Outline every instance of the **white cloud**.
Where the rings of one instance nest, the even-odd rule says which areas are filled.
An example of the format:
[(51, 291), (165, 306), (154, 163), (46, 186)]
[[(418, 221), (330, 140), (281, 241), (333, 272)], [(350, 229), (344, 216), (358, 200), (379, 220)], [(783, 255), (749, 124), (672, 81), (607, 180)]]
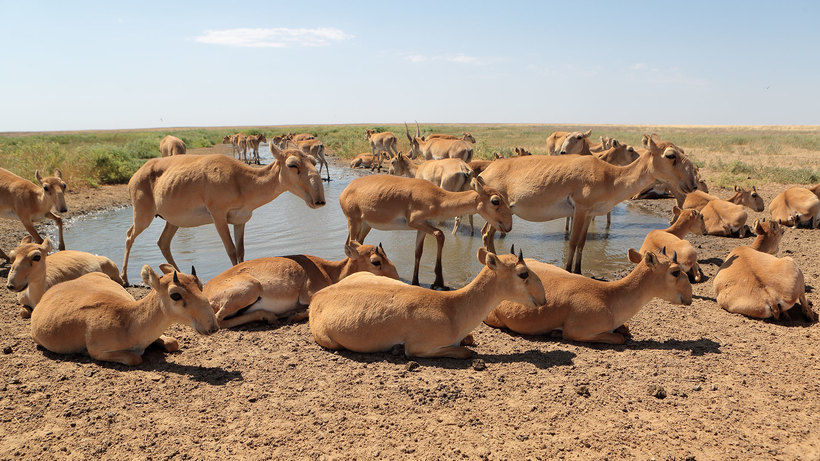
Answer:
[(307, 47), (325, 46), (335, 42), (346, 40), (354, 37), (336, 28), (236, 28), (238, 29), (209, 30), (195, 38), (196, 42), (202, 43), (242, 47), (264, 47), (275, 48), (296, 47), (300, 46)]
[(478, 65), (483, 65), (488, 63), (492, 60), (462, 54), (452, 55), (445, 55), (429, 56), (422, 54), (403, 54), (404, 59), (414, 63), (421, 63), (429, 61), (443, 61), (461, 64)]

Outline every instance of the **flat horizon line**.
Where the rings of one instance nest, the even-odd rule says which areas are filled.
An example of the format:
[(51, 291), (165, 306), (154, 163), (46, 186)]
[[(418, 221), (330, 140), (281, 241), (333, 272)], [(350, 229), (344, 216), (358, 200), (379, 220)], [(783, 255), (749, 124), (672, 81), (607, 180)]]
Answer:
[[(442, 126), (538, 126), (547, 127), (551, 126), (560, 127), (572, 126), (581, 127), (627, 127), (682, 128), (705, 129), (712, 128), (735, 129), (771, 129), (787, 131), (794, 130), (820, 130), (820, 125), (720, 125), (670, 124), (633, 123), (629, 124), (599, 123), (574, 123), (502, 122), (496, 123), (484, 122), (480, 123), (438, 122), (419, 122), (419, 124)], [(154, 127), (128, 128), (55, 130), (21, 130), (0, 132), (1, 136), (48, 134), (65, 134), (107, 132), (113, 133), (126, 132), (177, 130), (206, 129), (247, 129), (301, 127), (340, 126), (363, 126), (400, 125), (405, 122), (354, 122), (350, 123), (312, 123), (261, 125), (228, 125), (196, 126)]]

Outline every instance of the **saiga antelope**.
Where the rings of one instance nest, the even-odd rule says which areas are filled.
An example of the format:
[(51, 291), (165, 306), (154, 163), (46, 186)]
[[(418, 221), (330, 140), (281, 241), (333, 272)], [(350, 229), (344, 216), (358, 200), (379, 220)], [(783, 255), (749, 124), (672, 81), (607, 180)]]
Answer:
[(472, 134), (467, 132), (463, 132), (461, 137), (457, 136), (445, 134), (432, 134), (422, 137), (426, 140), (435, 139), (456, 139), (471, 143), (471, 144), (475, 144), (476, 141)]
[(115, 263), (106, 257), (79, 251), (65, 250), (49, 255), (52, 250), (52, 243), (47, 237), (42, 244), (32, 243), (32, 238), (28, 236), (21, 240), (21, 244), (10, 253), (11, 266), (7, 279), (7, 288), (11, 291), (18, 293), (18, 301), (21, 305), (20, 313), (22, 318), (27, 318), (48, 289), (56, 284), (75, 279), (87, 273), (100, 272), (105, 274), (117, 283), (122, 284), (118, 269)]
[(804, 316), (811, 322), (817, 321), (817, 315), (811, 308), (805, 296), (806, 289), (803, 273), (791, 257), (777, 258), (778, 246), (785, 229), (775, 221), (755, 221), (754, 226), (757, 237), (750, 246), (739, 246), (730, 253), (716, 275), (713, 282), (718, 305), (729, 312), (742, 314), (750, 317), (762, 319), (772, 317), (777, 319), (782, 315), (788, 316), (787, 312), (799, 301)]
[(629, 249), (629, 259), (637, 265), (630, 274), (618, 281), (604, 282), (569, 273), (555, 266), (528, 259), (526, 263), (545, 287), (546, 303), (530, 306), (508, 301), (500, 302), (484, 320), (490, 326), (509, 329), (518, 333), (532, 335), (543, 335), (555, 330), (561, 330), (564, 339), (577, 341), (622, 344), (626, 341), (623, 333), (628, 333), (625, 323), (637, 313), (647, 302), (657, 297), (674, 304), (692, 305), (692, 286), (676, 261), (674, 252), (671, 258), (648, 251), (642, 255), (633, 249)]
[[(641, 154), (637, 160), (626, 166), (611, 165), (594, 156), (530, 156), (502, 159), (491, 163), (480, 175), (488, 185), (507, 199), (514, 214), (530, 222), (542, 222), (572, 215), (573, 219), (566, 269), (577, 273), (581, 272), (581, 258), (588, 228), (593, 216), (606, 214), (618, 203), (632, 196), (657, 179), (677, 184), (684, 192), (694, 190), (696, 186), (693, 165), (690, 160), (674, 149), (660, 149), (650, 139), (650, 149)], [(485, 226), (484, 243), (489, 250), (493, 250), (495, 228)]]
[(65, 244), (63, 234), (63, 222), (61, 216), (52, 211), (52, 208), (61, 214), (68, 211), (65, 199), (66, 184), (62, 179), (62, 173), (58, 168), (54, 172), (54, 176), (43, 178), (38, 169), (34, 174), (41, 186), (39, 187), (7, 170), (0, 168), (0, 217), (13, 219), (18, 217), (36, 243), (42, 243), (43, 240), (32, 223), (47, 217), (55, 221), (58, 228), (59, 240), (59, 250), (65, 250)]
[(597, 144), (592, 144), (589, 138), (590, 130), (586, 132), (574, 132), (567, 134), (562, 143), (559, 152), (561, 155), (572, 154), (589, 155), (601, 152), (607, 148), (605, 139), (601, 136), (601, 143)]
[(382, 155), (382, 151), (385, 151), (389, 154), (397, 155), (397, 139), (392, 132), (382, 132), (378, 133), (369, 129), (365, 129), (366, 134), (365, 138), (369, 141), (374, 159), (373, 166), (371, 166), (371, 170), (378, 169), (377, 171), (381, 171)]
[(417, 131), (415, 137), (410, 136), (408, 125), (405, 122), (406, 135), (410, 143), (411, 150), (409, 154), (412, 159), (420, 156), (428, 160), (437, 160), (447, 158), (458, 158), (468, 163), (472, 160), (473, 150), (469, 144), (459, 139), (432, 139), (426, 140), (420, 136), (420, 129), (417, 123)]
[[(157, 243), (167, 261), (176, 267), (170, 249), (171, 240), (179, 227), (195, 227), (213, 222), (233, 266), (244, 259), (244, 226), (251, 219), (253, 210), (271, 201), (286, 190), (303, 199), (311, 209), (325, 205), (324, 190), (313, 160), (298, 150), (280, 150), (271, 145), (274, 162), (260, 168), (252, 167), (234, 159), (218, 154), (198, 156), (177, 156), (148, 160), (129, 180), (129, 193), (133, 206), (133, 223), (127, 234), (121, 278), (127, 284), (127, 269), (129, 254), (135, 238), (149, 226), (156, 215), (167, 221), (165, 227)], [(229, 224), (233, 224), (235, 244), (231, 239)]]
[(792, 187), (778, 194), (771, 202), (769, 206), (772, 219), (785, 225), (794, 226), (798, 226), (802, 225), (814, 228), (820, 227), (820, 184), (807, 188), (801, 187)]
[(174, 155), (181, 155), (186, 154), (187, 149), (185, 144), (180, 138), (170, 135), (168, 135), (161, 140), (160, 145), (161, 157), (166, 157)]
[(639, 251), (642, 255), (647, 251), (659, 252), (662, 248), (677, 254), (677, 261), (681, 268), (689, 277), (690, 282), (700, 282), (704, 275), (698, 265), (697, 252), (690, 242), (683, 238), (690, 232), (703, 236), (706, 232), (706, 226), (703, 215), (695, 209), (688, 209), (682, 210), (675, 205), (673, 212), (677, 219), (666, 229), (649, 231)]
[(322, 168), (325, 168), (328, 182), (330, 181), (329, 169), (329, 165), (325, 157), (324, 150), (324, 144), (318, 139), (312, 138), (314, 139), (308, 139), (295, 141), (291, 141), (291, 144), (307, 155), (309, 155), (316, 159), (319, 165), (319, 173), (321, 177)]
[(512, 215), (504, 199), (492, 188), (486, 187), (480, 179), (473, 179), (472, 190), (461, 192), (449, 192), (425, 180), (383, 175), (372, 175), (353, 179), (340, 196), (341, 207), (347, 219), (349, 232), (347, 242), (354, 240), (362, 243), (372, 228), (383, 230), (417, 230), (414, 270), (412, 284), (419, 285), (418, 273), (425, 235), (430, 234), (437, 239), (437, 252), (435, 268), (435, 280), (431, 287), (445, 289), (442, 272), (442, 251), (445, 239), (444, 233), (435, 226), (440, 221), (469, 213), (479, 213), (492, 228), (498, 227), (503, 232), (509, 232), (512, 225)]
[(462, 288), (449, 292), (440, 292), (407, 285), (399, 281), (362, 272), (349, 277), (316, 293), (309, 307), (309, 325), (315, 341), (322, 347), (333, 350), (344, 349), (366, 353), (387, 351), (396, 345), (403, 345), (406, 356), (468, 358), (473, 352), (461, 344), (465, 338), (500, 301), (507, 300), (533, 306), (545, 303), (544, 287), (538, 277), (533, 277), (520, 252), (518, 258), (514, 255), (496, 255), (481, 247), (477, 254), (479, 262), (485, 266), (472, 282)]
[(346, 259), (339, 261), (330, 261), (313, 256), (305, 255), (260, 258), (240, 263), (215, 277), (205, 285), (203, 292), (209, 299), (221, 328), (229, 328), (250, 322), (263, 320), (271, 322), (278, 318), (307, 307), (316, 292), (341, 280), (354, 273), (364, 271), (396, 279), (400, 278), (396, 268), (388, 258), (381, 246), (361, 245), (352, 240), (345, 248)]
[[(470, 178), (473, 174), (468, 165), (460, 159), (429, 160), (418, 164), (400, 152), (397, 156), (391, 158), (388, 174), (426, 180), (448, 191), (454, 192), (471, 190)], [(455, 235), (461, 222), (461, 216), (457, 216), (451, 234)], [(468, 214), (471, 231), (471, 236), (474, 231), (473, 220), (473, 214)]]
[(130, 366), (140, 365), (144, 350), (154, 342), (170, 352), (180, 349), (176, 339), (161, 334), (174, 323), (189, 324), (200, 334), (209, 335), (219, 330), (216, 319), (208, 301), (201, 291), (202, 285), (192, 268), (192, 275), (179, 273), (170, 265), (162, 263), (161, 268), (165, 275), (160, 277), (147, 265), (142, 268), (142, 280), (153, 290), (138, 302), (120, 285), (101, 273), (89, 273), (77, 279), (58, 284), (46, 292), (31, 317), (31, 336), (37, 344), (55, 353), (64, 354), (86, 352), (95, 360), (115, 362)]

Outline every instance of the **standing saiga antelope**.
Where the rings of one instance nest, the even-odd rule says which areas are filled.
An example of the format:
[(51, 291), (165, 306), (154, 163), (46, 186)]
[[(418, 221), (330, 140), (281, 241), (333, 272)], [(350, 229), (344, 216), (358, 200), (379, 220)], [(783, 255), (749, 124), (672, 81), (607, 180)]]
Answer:
[(391, 132), (382, 132), (378, 133), (370, 129), (366, 129), (366, 134), (365, 138), (369, 141), (372, 153), (375, 159), (371, 167), (371, 171), (377, 168), (377, 171), (381, 171), (382, 156), (382, 151), (385, 151), (389, 154), (397, 155), (397, 137)]
[(216, 276), (205, 285), (203, 292), (209, 299), (221, 328), (229, 328), (250, 322), (264, 320), (268, 322), (307, 307), (316, 292), (339, 281), (356, 272), (364, 271), (398, 280), (399, 274), (381, 246), (361, 245), (352, 240), (345, 248), (346, 259), (339, 261), (329, 261), (315, 256), (305, 255), (259, 258), (241, 263)]
[(58, 168), (54, 172), (54, 176), (43, 178), (38, 169), (34, 174), (41, 187), (36, 185), (7, 170), (0, 168), (0, 217), (13, 219), (18, 217), (36, 243), (43, 243), (43, 239), (38, 233), (33, 223), (47, 217), (54, 220), (58, 227), (59, 239), (59, 250), (65, 250), (65, 244), (63, 234), (63, 222), (61, 216), (52, 211), (52, 208), (61, 214), (68, 211), (65, 199), (66, 184), (62, 179), (62, 173)]
[(502, 197), (494, 189), (485, 186), (482, 180), (477, 178), (472, 181), (472, 190), (461, 192), (449, 192), (425, 180), (383, 175), (371, 175), (353, 179), (340, 196), (341, 207), (347, 219), (349, 232), (347, 242), (354, 240), (362, 243), (372, 228), (383, 230), (417, 230), (413, 285), (419, 285), (418, 273), (425, 235), (430, 234), (437, 239), (437, 253), (435, 269), (435, 280), (431, 287), (445, 289), (442, 272), (442, 251), (445, 239), (444, 233), (435, 226), (440, 221), (469, 213), (479, 213), (492, 228), (498, 227), (502, 232), (509, 232), (512, 226), (512, 216), (509, 208)]
[[(160, 145), (161, 157), (166, 157), (174, 155), (181, 155), (186, 154), (187, 149), (185, 144), (180, 138), (170, 135), (168, 135), (161, 140)], [(223, 140), (224, 143), (224, 137)]]
[(412, 159), (420, 156), (428, 160), (438, 160), (448, 158), (458, 158), (468, 163), (472, 160), (473, 150), (470, 144), (460, 139), (447, 139), (437, 138), (425, 140), (420, 134), (420, 129), (417, 122), (417, 130), (415, 138), (411, 136), (407, 125), (405, 122), (406, 135), (410, 143), (411, 149), (409, 154)]
[(464, 346), (466, 337), (499, 302), (508, 300), (532, 306), (542, 305), (545, 301), (544, 287), (538, 277), (533, 277), (522, 255), (496, 255), (480, 247), (477, 255), (479, 262), (485, 266), (472, 282), (462, 288), (449, 292), (440, 292), (407, 285), (402, 282), (364, 272), (357, 273), (315, 294), (309, 308), (309, 325), (315, 341), (322, 347), (333, 350), (344, 349), (366, 353), (387, 351), (396, 345), (403, 345), (406, 356), (468, 358), (473, 352)]
[[(198, 156), (177, 156), (148, 160), (129, 180), (129, 193), (133, 206), (133, 223), (127, 233), (125, 253), (122, 269), (122, 280), (127, 284), (127, 266), (131, 247), (136, 237), (148, 227), (156, 215), (167, 221), (165, 227), (157, 243), (166, 260), (176, 268), (170, 249), (171, 240), (179, 227), (194, 227), (210, 223), (214, 224), (232, 264), (244, 261), (244, 226), (251, 219), (253, 210), (273, 200), (283, 192), (288, 191), (303, 199), (311, 209), (325, 205), (324, 189), (313, 160), (298, 150), (280, 150), (271, 145), (274, 162), (260, 168), (252, 167), (232, 158), (217, 154)], [(229, 224), (233, 224), (235, 244), (231, 239)]]
[[(684, 191), (693, 191), (696, 187), (694, 165), (685, 155), (671, 148), (661, 149), (650, 139), (650, 148), (627, 166), (613, 166), (594, 156), (530, 156), (501, 159), (491, 163), (479, 176), (490, 187), (506, 198), (513, 213), (525, 220), (533, 222), (542, 222), (569, 216), (573, 216), (566, 270), (581, 273), (581, 259), (589, 225), (593, 216), (605, 215), (618, 203), (632, 196), (657, 179), (677, 184)], [(495, 227), (485, 226), (484, 245), (493, 252)]]
[(313, 138), (308, 139), (296, 140), (289, 140), (290, 145), (300, 150), (307, 155), (309, 155), (316, 159), (319, 165), (319, 173), (321, 177), (322, 168), (325, 168), (328, 182), (330, 181), (329, 169), (329, 165), (325, 157), (324, 150), (324, 144), (319, 139)]

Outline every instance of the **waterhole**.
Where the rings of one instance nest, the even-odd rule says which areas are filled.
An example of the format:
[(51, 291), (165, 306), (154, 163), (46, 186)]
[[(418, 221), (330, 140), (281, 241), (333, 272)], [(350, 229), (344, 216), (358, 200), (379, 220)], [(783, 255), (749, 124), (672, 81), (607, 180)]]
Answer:
[[(325, 183), (326, 206), (312, 210), (299, 198), (287, 192), (255, 211), (245, 230), (246, 259), (297, 254), (309, 254), (332, 260), (344, 259), (344, 244), (347, 234), (347, 223), (337, 198), (352, 179), (371, 172), (350, 169), (342, 162), (331, 162), (331, 183)], [(613, 209), (611, 231), (605, 229), (605, 217), (598, 217), (590, 228), (583, 256), (584, 274), (610, 278), (614, 272), (633, 266), (627, 258), (627, 249), (640, 247), (645, 236), (650, 230), (668, 227), (668, 219), (645, 211), (626, 202)], [(68, 248), (104, 255), (121, 265), (124, 252), (125, 235), (132, 222), (132, 211), (130, 207), (81, 217), (68, 221), (64, 232)], [(198, 227), (179, 229), (171, 244), (171, 250), (181, 269), (187, 273), (193, 264), (201, 278), (206, 281), (230, 267), (230, 261), (213, 224)], [(513, 230), (504, 238), (495, 240), (498, 252), (508, 252), (511, 244), (523, 250), (524, 256), (563, 267), (568, 246), (563, 219), (542, 223), (531, 223), (514, 216)], [(481, 244), (480, 230), (485, 221), (477, 214), (474, 219), (476, 231), (471, 237), (466, 219), (457, 235), (451, 235), (452, 219), (440, 226), (446, 236), (443, 252), (443, 271), (446, 285), (459, 288), (472, 280), (482, 267), (475, 256)], [(415, 231), (386, 231), (372, 230), (365, 243), (382, 245), (404, 281), (411, 279), (414, 262)], [(156, 217), (150, 227), (138, 236), (132, 248), (129, 264), (129, 277), (131, 284), (139, 281), (140, 269), (145, 263), (155, 268), (164, 261), (156, 242), (166, 222)], [(425, 240), (424, 254), (421, 261), (420, 282), (424, 285), (432, 284), (436, 250), (435, 238), (428, 236)], [(269, 151), (264, 149), (263, 160), (271, 161)]]

